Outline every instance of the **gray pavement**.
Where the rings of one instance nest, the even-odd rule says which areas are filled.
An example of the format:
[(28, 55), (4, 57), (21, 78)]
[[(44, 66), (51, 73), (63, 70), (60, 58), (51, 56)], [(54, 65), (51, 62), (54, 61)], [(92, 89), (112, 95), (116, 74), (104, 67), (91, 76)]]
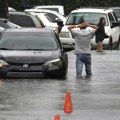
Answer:
[[(59, 114), (62, 120), (120, 120), (120, 50), (114, 51), (106, 51), (103, 53), (97, 53), (96, 51), (92, 51), (92, 65), (93, 75), (90, 80), (85, 78), (85, 72), (83, 71), (83, 79), (76, 79), (75, 64), (75, 56), (73, 51), (69, 53), (69, 63), (68, 76), (66, 80), (52, 80), (48, 79), (36, 80), (35, 79), (31, 80), (18, 80), (20, 79), (14, 80), (2, 80), (3, 82), (0, 89), (0, 120), (54, 120), (54, 115)], [(73, 112), (69, 114), (64, 113), (63, 109), (65, 100), (66, 92), (69, 92), (71, 93), (73, 109)]]

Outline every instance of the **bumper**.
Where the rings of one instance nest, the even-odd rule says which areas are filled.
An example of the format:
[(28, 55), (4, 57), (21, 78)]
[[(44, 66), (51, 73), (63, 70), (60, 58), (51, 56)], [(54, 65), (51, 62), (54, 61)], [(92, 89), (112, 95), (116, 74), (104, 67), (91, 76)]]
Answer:
[(41, 72), (7, 72), (6, 75), (7, 78), (41, 78), (45, 77), (45, 74)]
[(35, 70), (28, 69), (24, 70), (22, 69), (23, 70), (19, 69), (14, 70), (16, 69), (11, 69), (11, 67), (5, 66), (3, 67), (5, 68), (0, 69), (0, 78), (44, 78), (52, 76), (51, 77), (57, 76), (56, 77), (62, 72), (60, 71), (64, 71), (60, 68), (58, 69), (44, 70), (43, 70), (39, 69), (41, 70), (35, 69), (37, 70), (33, 69)]

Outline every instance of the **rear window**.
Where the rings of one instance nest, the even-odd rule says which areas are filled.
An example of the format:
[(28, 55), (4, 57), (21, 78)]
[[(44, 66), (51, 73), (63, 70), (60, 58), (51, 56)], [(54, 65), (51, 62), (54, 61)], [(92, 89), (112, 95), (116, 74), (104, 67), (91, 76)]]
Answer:
[(67, 20), (66, 24), (68, 25), (72, 24), (70, 25), (74, 25), (78, 24), (79, 21), (81, 17), (84, 18), (85, 21), (92, 24), (98, 24), (99, 22), (100, 17), (104, 17), (106, 20), (106, 25), (107, 27), (108, 23), (107, 15), (102, 13), (93, 13), (87, 12), (89, 13), (85, 12), (82, 12), (78, 13), (74, 13), (70, 14), (70, 15)]
[(57, 16), (51, 13), (46, 13), (44, 14), (50, 22), (56, 23), (56, 18), (59, 18)]
[(14, 15), (10, 14), (9, 17), (10, 21), (22, 27), (36, 27), (36, 26), (33, 20), (30, 16), (22, 15)]

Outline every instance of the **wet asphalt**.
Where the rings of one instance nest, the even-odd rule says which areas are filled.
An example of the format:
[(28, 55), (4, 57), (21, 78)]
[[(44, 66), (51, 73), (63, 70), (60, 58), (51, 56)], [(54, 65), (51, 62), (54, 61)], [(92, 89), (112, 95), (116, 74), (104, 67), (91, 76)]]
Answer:
[[(110, 51), (106, 51), (102, 53), (98, 53), (93, 50), (92, 53), (92, 69), (93, 75), (90, 79), (85, 77), (85, 71), (83, 68), (83, 78), (79, 79), (76, 78), (75, 61), (76, 57), (73, 51), (68, 53), (69, 61), (69, 65), (67, 78), (63, 80), (55, 79), (10, 79), (0, 80), (0, 120), (54, 120), (55, 115), (59, 114), (61, 120), (120, 120), (120, 51), (118, 50)], [(64, 108), (65, 99), (67, 91), (71, 93), (73, 112), (69, 114), (65, 113)]]

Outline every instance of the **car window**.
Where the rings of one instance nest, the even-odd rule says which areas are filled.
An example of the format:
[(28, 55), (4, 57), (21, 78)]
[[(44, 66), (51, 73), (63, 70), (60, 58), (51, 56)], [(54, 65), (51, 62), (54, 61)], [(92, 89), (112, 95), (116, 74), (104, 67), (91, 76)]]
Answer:
[(7, 24), (7, 20), (6, 22), (2, 20), (0, 20), (0, 26), (4, 28), (9, 28), (11, 27)]
[(51, 13), (46, 13), (46, 14), (51, 20), (51, 22), (55, 22), (56, 18), (57, 18), (59, 17)]
[(114, 19), (112, 14), (110, 13), (108, 13), (109, 18), (111, 23), (114, 21), (116, 20)]
[(22, 27), (36, 27), (35, 23), (34, 22), (30, 16), (22, 15), (14, 15), (10, 14), (9, 17), (10, 21), (16, 24), (21, 26)]
[(38, 34), (30, 33), (10, 33), (8, 34), (4, 34), (0, 41), (0, 48), (8, 49), (21, 50), (29, 49), (30, 50), (50, 50), (57, 49), (57, 44), (55, 39), (52, 34), (47, 34), (41, 33), (43, 34), (37, 33)]
[(93, 24), (98, 24), (100, 17), (104, 17), (106, 20), (106, 27), (108, 24), (108, 20), (106, 14), (100, 13), (94, 13), (86, 12), (83, 12), (79, 13), (71, 13), (67, 20), (66, 24), (68, 25), (71, 24), (73, 25), (78, 24), (79, 21), (82, 16), (84, 18), (86, 22)]
[(115, 13), (113, 11), (113, 16), (114, 16), (116, 21), (118, 21), (118, 19)]
[(57, 8), (37, 8), (40, 9), (44, 9), (51, 10), (59, 12), (59, 9)]

